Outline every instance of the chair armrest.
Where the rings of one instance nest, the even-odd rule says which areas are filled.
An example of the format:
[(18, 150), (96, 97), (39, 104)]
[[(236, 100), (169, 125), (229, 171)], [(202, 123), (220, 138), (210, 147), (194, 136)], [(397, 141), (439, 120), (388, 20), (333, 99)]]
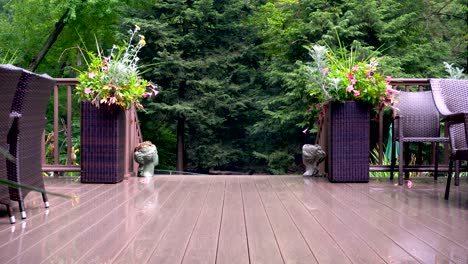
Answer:
[(442, 121), (449, 122), (453, 124), (461, 123), (465, 123), (465, 119), (466, 121), (468, 118), (468, 113), (455, 113), (457, 114), (453, 114), (445, 116), (444, 117), (442, 120)]

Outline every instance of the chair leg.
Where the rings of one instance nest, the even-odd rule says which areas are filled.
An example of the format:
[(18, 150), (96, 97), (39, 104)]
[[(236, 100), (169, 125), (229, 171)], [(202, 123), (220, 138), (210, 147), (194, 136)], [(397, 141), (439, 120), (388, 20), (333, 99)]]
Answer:
[(395, 146), (396, 142), (394, 139), (392, 142), (391, 157), (391, 161), (390, 176), (390, 180), (393, 180), (394, 176), (394, 170), (396, 158), (395, 155), (396, 154), (395, 151)]
[(461, 161), (460, 160), (456, 160), (455, 163), (455, 180), (454, 182), (455, 186), (459, 186), (459, 170)]
[(450, 159), (449, 164), (448, 179), (447, 177), (446, 189), (444, 197), (445, 200), (448, 200), (449, 196), (451, 181), (452, 173), (453, 161), (454, 160)]
[(12, 224), (16, 223), (16, 221), (15, 217), (12, 212), (10, 205), (6, 205), (7, 212), (10, 220), (11, 225)]
[(49, 206), (48, 198), (46, 193), (42, 193), (43, 203), (44, 201), (45, 208), (49, 208), (50, 204)]
[(435, 169), (434, 174), (434, 181), (437, 181), (438, 177), (438, 156), (439, 152), (438, 148), (438, 144), (436, 142), (435, 147), (435, 152), (434, 165)]
[(18, 200), (19, 206), (21, 217), (22, 219), (26, 219), (27, 218), (27, 214), (26, 213), (24, 204), (23, 200), (20, 200), (19, 202)]
[(404, 160), (403, 155), (404, 154), (403, 151), (404, 144), (401, 140), (400, 143), (401, 141), (399, 148), (399, 158), (398, 156), (399, 164), (399, 168), (398, 183), (399, 185), (403, 185), (403, 164)]

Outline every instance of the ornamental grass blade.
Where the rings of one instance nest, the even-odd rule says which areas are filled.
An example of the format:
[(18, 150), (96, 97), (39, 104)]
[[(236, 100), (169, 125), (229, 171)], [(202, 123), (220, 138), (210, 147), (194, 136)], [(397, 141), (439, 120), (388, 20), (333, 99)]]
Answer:
[(43, 189), (17, 183), (9, 180), (4, 179), (0, 179), (0, 185), (4, 185), (9, 187), (26, 189), (29, 190), (56, 196), (63, 197), (61, 198), (73, 199), (73, 197), (71, 196), (59, 193), (47, 191)]

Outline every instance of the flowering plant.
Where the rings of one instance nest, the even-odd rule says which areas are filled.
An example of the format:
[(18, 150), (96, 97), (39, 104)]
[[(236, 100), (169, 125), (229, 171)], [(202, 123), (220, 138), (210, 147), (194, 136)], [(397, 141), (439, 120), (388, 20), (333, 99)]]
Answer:
[(158, 93), (157, 86), (142, 78), (137, 63), (139, 59), (137, 55), (140, 50), (146, 43), (143, 35), (139, 35), (139, 41), (133, 44), (133, 39), (140, 28), (137, 25), (134, 30), (130, 30), (131, 35), (128, 43), (124, 46), (113, 45), (112, 49), (109, 56), (104, 56), (101, 48), (97, 44), (97, 54), (86, 50), (86, 56), (84, 56), (88, 69), (79, 73), (78, 79), (79, 83), (76, 88), (76, 93), (81, 100), (86, 100), (98, 107), (100, 104), (117, 105), (126, 110), (134, 104), (138, 109), (144, 109), (138, 100), (142, 98), (150, 97)]
[(356, 52), (352, 50), (349, 52), (342, 47), (336, 52), (324, 46), (318, 45), (314, 45), (311, 47), (306, 47), (314, 62), (305, 66), (311, 81), (312, 86), (309, 90), (309, 94), (317, 97), (321, 101), (336, 101), (340, 102), (349, 101), (360, 101), (375, 105), (382, 103), (389, 106), (393, 101), (393, 94), (398, 93), (398, 91), (392, 89), (391, 85), (389, 85), (391, 78), (390, 76), (385, 77), (377, 71), (378, 64), (376, 59), (372, 57), (361, 61), (356, 61)]

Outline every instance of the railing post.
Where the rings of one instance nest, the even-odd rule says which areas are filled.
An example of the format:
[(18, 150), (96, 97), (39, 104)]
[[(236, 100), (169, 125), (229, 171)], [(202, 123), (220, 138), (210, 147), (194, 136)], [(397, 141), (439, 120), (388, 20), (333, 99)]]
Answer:
[[(58, 101), (59, 97), (58, 92), (58, 85), (54, 86), (54, 108), (53, 106), (54, 112), (53, 133), (54, 137), (53, 140), (53, 144), (54, 148), (53, 149), (54, 165), (58, 165), (59, 163), (59, 131), (58, 133), (59, 127), (58, 129), (59, 123), (59, 115), (58, 111), (59, 111)], [(56, 171), (53, 176), (58, 177), (58, 173)]]
[(72, 157), (71, 159), (72, 151), (72, 101), (72, 89), (71, 85), (68, 85), (67, 88), (67, 129), (66, 133), (67, 137), (67, 163), (65, 164), (69, 165), (72, 164)]

